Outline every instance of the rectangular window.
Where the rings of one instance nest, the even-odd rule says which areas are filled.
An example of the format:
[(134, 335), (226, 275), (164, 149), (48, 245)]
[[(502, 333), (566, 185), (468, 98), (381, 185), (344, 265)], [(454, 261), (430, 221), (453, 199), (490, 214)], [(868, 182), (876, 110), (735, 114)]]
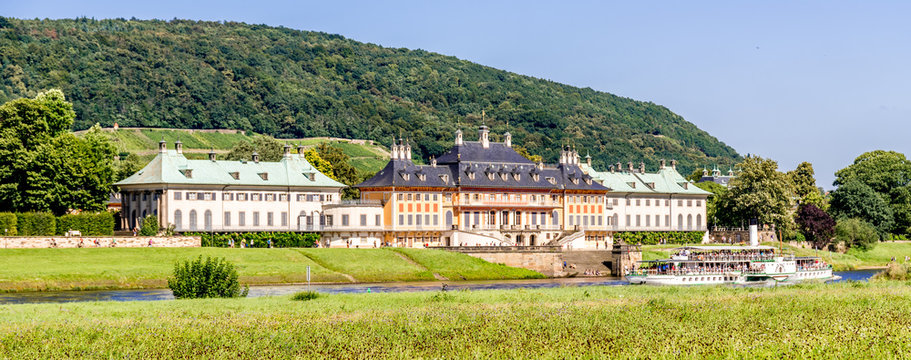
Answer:
[(659, 215), (655, 215), (655, 225), (656, 227), (660, 227), (660, 217)]
[(470, 214), (469, 212), (465, 212), (464, 215), (464, 221), (463, 228), (467, 229), (468, 228), (470, 227)]
[(641, 217), (640, 215), (636, 215), (636, 227), (640, 227), (641, 225)]
[(433, 194), (432, 199), (434, 201), (438, 201), (438, 194)]
[(367, 225), (367, 215), (365, 214), (361, 214), (360, 217), (360, 226), (366, 227)]
[(399, 217), (399, 226), (404, 225), (404, 215), (400, 214)]
[(646, 199), (645, 202), (645, 206), (649, 206), (651, 205), (650, 200), (651, 199)]
[(413, 195), (410, 193), (408, 193), (406, 198), (408, 201), (412, 201)]
[(375, 224), (376, 226), (380, 226), (381, 224), (381, 215), (376, 215), (375, 218)]
[(573, 218), (572, 216), (568, 216), (569, 223), (568, 224), (569, 226), (573, 226), (574, 225), (573, 222)]
[(326, 215), (325, 218), (326, 226), (330, 226), (330, 228), (333, 224), (333, 216), (331, 215)]
[(678, 200), (678, 204), (677, 205), (678, 207), (682, 207), (683, 205), (683, 200)]
[(584, 226), (588, 226), (588, 217), (583, 217), (583, 224)]
[(321, 194), (320, 196), (319, 194), (319, 198), (320, 200), (318, 201), (322, 202), (326, 201), (325, 196), (325, 194)]
[(666, 207), (670, 207), (670, 200), (665, 200), (665, 205)]
[(224, 226), (231, 226), (231, 213), (229, 212), (225, 212), (224, 215)]
[(399, 201), (403, 201), (403, 194), (399, 193), (401, 194), (397, 194), (397, 200)]
[(253, 225), (254, 227), (258, 227), (260, 224), (259, 217), (260, 219), (260, 213), (255, 211), (253, 213)]
[(603, 222), (603, 218), (602, 216), (598, 216), (597, 218), (598, 226), (602, 226)]
[(613, 199), (612, 204), (616, 206), (617, 204), (618, 206), (619, 201), (618, 203), (618, 199), (614, 198), (616, 199)]
[(439, 225), (439, 216), (438, 214), (434, 214), (433, 217), (433, 225)]
[(187, 200), (197, 200), (197, 197), (198, 193), (192, 192), (188, 192), (187, 195)]
[(142, 196), (142, 201), (147, 201), (148, 197), (148, 194), (147, 193), (143, 193)]
[(692, 207), (692, 200), (687, 200), (687, 207)]
[(174, 200), (181, 200), (182, 194), (181, 192), (174, 192)]
[(625, 226), (629, 227), (631, 225), (630, 221), (631, 217), (631, 215), (626, 215), (625, 220)]
[(300, 202), (305, 201), (306, 197), (304, 194), (298, 194), (297, 197), (296, 196), (298, 202)]
[(473, 223), (476, 224), (480, 224), (480, 212), (477, 212), (477, 211), (472, 214), (474, 214)]
[(223, 201), (232, 201), (233, 199), (233, 194), (231, 193), (223, 193)]
[(274, 226), (274, 213), (272, 212), (267, 212), (267, 226)]
[(430, 194), (425, 194), (424, 197), (424, 201), (430, 201)]
[(344, 226), (348, 226), (349, 224), (349, 215), (347, 214), (342, 214), (341, 217), (341, 225)]
[(417, 226), (421, 226), (422, 224), (422, 217), (421, 215), (417, 215), (416, 218), (416, 224)]
[(670, 220), (670, 215), (665, 215), (665, 221), (664, 219), (665, 226), (671, 227)]
[(636, 199), (636, 203), (635, 204), (636, 206), (640, 206), (640, 199)]
[(645, 226), (648, 227), (651, 225), (651, 220), (650, 222), (651, 217), (647, 215), (645, 217)]
[(413, 215), (409, 214), (408, 217), (408, 225), (410, 226), (414, 224), (413, 221)]
[(696, 207), (701, 207), (701, 200), (696, 200)]
[(533, 212), (530, 215), (530, 220), (531, 225), (537, 225), (537, 213)]
[(540, 221), (541, 225), (546, 225), (546, 213), (542, 212), (540, 215)]
[(283, 202), (287, 202), (288, 200), (288, 194), (280, 194), (279, 197), (279, 201)]
[(271, 194), (265, 194), (265, 200), (268, 201), (274, 201), (275, 197), (274, 194), (269, 193)]
[(253, 201), (260, 201), (261, 197), (261, 194), (257, 193), (251, 193), (250, 196), (250, 200)]
[(631, 199), (627, 198), (626, 201), (626, 206), (630, 206), (631, 204)]
[(288, 226), (288, 213), (286, 212), (281, 212), (281, 226), (285, 227)]
[(424, 224), (429, 225), (430, 225), (430, 216), (429, 214), (425, 214), (424, 217)]
[(245, 226), (245, 212), (239, 212), (238, 217), (238, 226)]

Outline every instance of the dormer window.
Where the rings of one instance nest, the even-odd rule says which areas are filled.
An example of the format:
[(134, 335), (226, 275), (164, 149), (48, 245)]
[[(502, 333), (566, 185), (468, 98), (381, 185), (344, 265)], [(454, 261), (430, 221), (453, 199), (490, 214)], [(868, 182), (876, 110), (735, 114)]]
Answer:
[(443, 182), (444, 183), (448, 184), (448, 175), (439, 175), (440, 178)]
[(651, 189), (655, 189), (655, 183), (653, 182), (649, 183), (647, 183), (647, 186)]
[(475, 173), (473, 172), (468, 172), (467, 174), (469, 179), (471, 180), (475, 180)]
[(417, 174), (419, 180), (423, 182), (424, 181), (426, 181), (426, 174), (420, 173), (422, 174)]
[(494, 180), (495, 174), (491, 172), (488, 172), (486, 173), (489, 180)]
[(588, 185), (592, 185), (592, 179), (590, 178), (586, 178), (588, 179), (585, 179), (586, 184)]
[(501, 173), (500, 176), (501, 180), (506, 181), (507, 179), (507, 174), (505, 173)]
[(634, 182), (629, 182), (627, 183), (630, 187), (635, 189), (636, 187), (636, 183)]
[(518, 173), (513, 173), (513, 179), (516, 181), (520, 181), (521, 175)]
[(572, 178), (571, 180), (573, 184), (574, 184), (578, 185), (579, 183), (579, 179), (577, 178)]
[(315, 173), (309, 172), (305, 173), (302, 174), (310, 181), (315, 181)]
[(187, 178), (192, 178), (192, 169), (187, 169), (179, 171)]
[(555, 185), (556, 183), (556, 179), (553, 177), (546, 177), (546, 182), (547, 180), (550, 184)]
[(403, 179), (403, 180), (408, 181), (410, 180), (410, 174), (403, 172), (400, 174)]
[(263, 173), (258, 173), (262, 180), (266, 181), (270, 178), (268, 178), (268, 173), (266, 172), (261, 172)]
[(235, 180), (239, 180), (239, 172), (229, 172), (230, 176)]
[(535, 182), (541, 181), (540, 180), (540, 175), (536, 173), (532, 174), (532, 177)]

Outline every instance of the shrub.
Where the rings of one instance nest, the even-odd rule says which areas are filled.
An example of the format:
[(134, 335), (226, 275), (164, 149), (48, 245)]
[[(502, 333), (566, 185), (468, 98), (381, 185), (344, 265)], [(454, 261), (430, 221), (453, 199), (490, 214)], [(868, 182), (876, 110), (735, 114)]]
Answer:
[(693, 231), (686, 232), (684, 231), (672, 231), (670, 232), (619, 232), (614, 235), (615, 241), (620, 240), (628, 244), (654, 245), (659, 244), (663, 241), (669, 244), (684, 244), (701, 243), (705, 232)]
[(875, 274), (872, 279), (877, 280), (911, 280), (911, 264), (906, 263), (902, 264), (895, 262), (891, 262), (885, 271)]
[(225, 298), (240, 297), (246, 297), (250, 287), (241, 288), (238, 279), (238, 274), (234, 265), (223, 258), (217, 258), (207, 257), (204, 261), (200, 255), (196, 260), (188, 260), (176, 263), (173, 277), (168, 279), (168, 287), (172, 290), (174, 297), (179, 299), (190, 298), (204, 298), (221, 297)]
[(0, 235), (7, 236), (17, 236), (17, 218), (16, 214), (12, 213), (0, 213)]
[(263, 248), (268, 248), (268, 240), (272, 239), (273, 247), (285, 248), (294, 247), (313, 247), (316, 242), (320, 240), (320, 235), (316, 233), (271, 232), (260, 232), (258, 233), (186, 233), (186, 235), (201, 237), (201, 245), (204, 247), (228, 247), (229, 240), (233, 240), (236, 248), (240, 246), (241, 242), (245, 240), (248, 247)]
[(56, 232), (56, 219), (51, 213), (44, 213), (30, 212), (28, 213), (17, 213), (17, 223), (16, 225), (18, 236), (33, 236), (54, 235)]
[(83, 235), (91, 236), (98, 235), (113, 235), (114, 223), (114, 219), (112, 214), (108, 212), (101, 212), (97, 213), (91, 213), (69, 214), (61, 216), (57, 220), (56, 233), (61, 236), (70, 230), (77, 230)]
[(835, 230), (835, 238), (837, 242), (842, 243), (848, 248), (854, 248), (863, 251), (871, 249), (880, 238), (875, 228), (869, 223), (860, 219), (854, 218), (848, 219), (840, 219), (837, 223)]
[(156, 236), (159, 230), (159, 226), (157, 216), (151, 215), (147, 215), (142, 221), (141, 227), (138, 235), (145, 236)]
[(296, 293), (292, 296), (292, 300), (297, 301), (307, 301), (315, 299), (321, 296), (320, 295), (319, 293), (315, 291), (305, 291)]

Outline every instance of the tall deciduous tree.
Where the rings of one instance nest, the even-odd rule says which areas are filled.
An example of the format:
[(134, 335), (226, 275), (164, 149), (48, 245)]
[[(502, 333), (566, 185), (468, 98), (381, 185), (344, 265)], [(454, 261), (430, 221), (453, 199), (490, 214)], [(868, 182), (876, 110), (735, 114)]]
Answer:
[(103, 210), (109, 195), (114, 178), (113, 161), (115, 149), (96, 124), (84, 137), (77, 137), (67, 131), (74, 121), (75, 114), (60, 90), (50, 90), (39, 94), (33, 99), (17, 99), (0, 106), (0, 210), (17, 211), (51, 211), (59, 215), (71, 209)]
[(740, 164), (741, 172), (728, 185), (728, 190), (720, 199), (720, 210), (729, 213), (734, 224), (754, 218), (765, 224), (774, 224), (780, 229), (786, 230), (793, 229), (793, 220), (790, 214), (792, 206), (792, 195), (791, 182), (785, 174), (778, 171), (778, 165), (775, 161), (758, 157), (748, 157)]
[(829, 214), (812, 204), (804, 204), (799, 207), (795, 221), (799, 227), (801, 233), (805, 236), (806, 240), (814, 244), (814, 248), (825, 248), (830, 243), (835, 230), (836, 222)]
[(718, 211), (721, 199), (727, 192), (727, 188), (717, 183), (709, 181), (694, 184), (698, 187), (712, 193), (708, 198), (706, 202), (706, 211), (707, 223), (712, 226), (716, 225), (716, 223), (723, 224), (731, 222), (726, 213)]
[(838, 219), (835, 231), (835, 240), (849, 248), (853, 248), (864, 251), (871, 249), (880, 238), (874, 226), (860, 219), (854, 218)]
[(269, 136), (258, 136), (251, 142), (239, 142), (232, 148), (226, 156), (226, 160), (251, 160), (254, 151), (259, 155), (261, 161), (268, 161), (273, 162), (281, 160), (283, 155), (283, 143)]
[(831, 210), (838, 219), (857, 218), (862, 219), (871, 224), (882, 234), (887, 233), (892, 228), (894, 223), (892, 209), (883, 195), (876, 192), (869, 186), (856, 179), (850, 179), (838, 187), (831, 195)]
[[(893, 215), (892, 227), (886, 230), (895, 233), (908, 233), (911, 226), (911, 162), (901, 153), (890, 151), (876, 150), (859, 155), (851, 165), (836, 172), (836, 179), (834, 184), (840, 187), (851, 181), (857, 181), (866, 185), (887, 202)], [(881, 232), (882, 224), (868, 218)], [(842, 204), (841, 211), (852, 204)]]
[(800, 204), (813, 204), (818, 208), (824, 210), (828, 208), (828, 204), (816, 184), (815, 173), (811, 163), (807, 162), (801, 162), (796, 169), (787, 173), (793, 185), (794, 195), (797, 197)]

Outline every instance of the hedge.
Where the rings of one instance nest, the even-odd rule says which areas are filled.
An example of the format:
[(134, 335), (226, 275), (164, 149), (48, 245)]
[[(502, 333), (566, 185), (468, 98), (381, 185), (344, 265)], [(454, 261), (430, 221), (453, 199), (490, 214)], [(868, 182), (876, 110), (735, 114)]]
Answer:
[(141, 227), (139, 233), (140, 236), (154, 236), (158, 234), (159, 230), (159, 225), (158, 221), (157, 216), (153, 215), (148, 215), (142, 220)]
[(17, 231), (17, 236), (39, 236), (54, 235), (56, 230), (56, 219), (53, 214), (47, 213), (30, 212), (28, 213), (16, 213), (17, 221), (16, 225)]
[(114, 223), (114, 218), (112, 214), (108, 212), (100, 212), (98, 213), (91, 213), (69, 214), (61, 216), (57, 220), (57, 234), (62, 235), (71, 230), (77, 230), (83, 235), (89, 236), (100, 235), (113, 235)]
[(655, 245), (663, 243), (672, 244), (684, 244), (701, 243), (705, 232), (692, 231), (688, 232), (680, 231), (674, 231), (672, 232), (619, 232), (613, 235), (615, 240), (620, 240), (628, 244)]
[(294, 247), (313, 247), (315, 243), (319, 241), (320, 237), (318, 233), (269, 232), (268, 232), (258, 232), (254, 233), (187, 233), (184, 235), (201, 237), (201, 245), (204, 247), (229, 247), (229, 240), (234, 240), (234, 247), (239, 247), (245, 240), (247, 247), (262, 248), (268, 248), (268, 240), (272, 239), (272, 247), (281, 247), (285, 248)]
[(0, 235), (9, 236), (17, 236), (17, 218), (16, 214), (12, 213), (0, 213)]

